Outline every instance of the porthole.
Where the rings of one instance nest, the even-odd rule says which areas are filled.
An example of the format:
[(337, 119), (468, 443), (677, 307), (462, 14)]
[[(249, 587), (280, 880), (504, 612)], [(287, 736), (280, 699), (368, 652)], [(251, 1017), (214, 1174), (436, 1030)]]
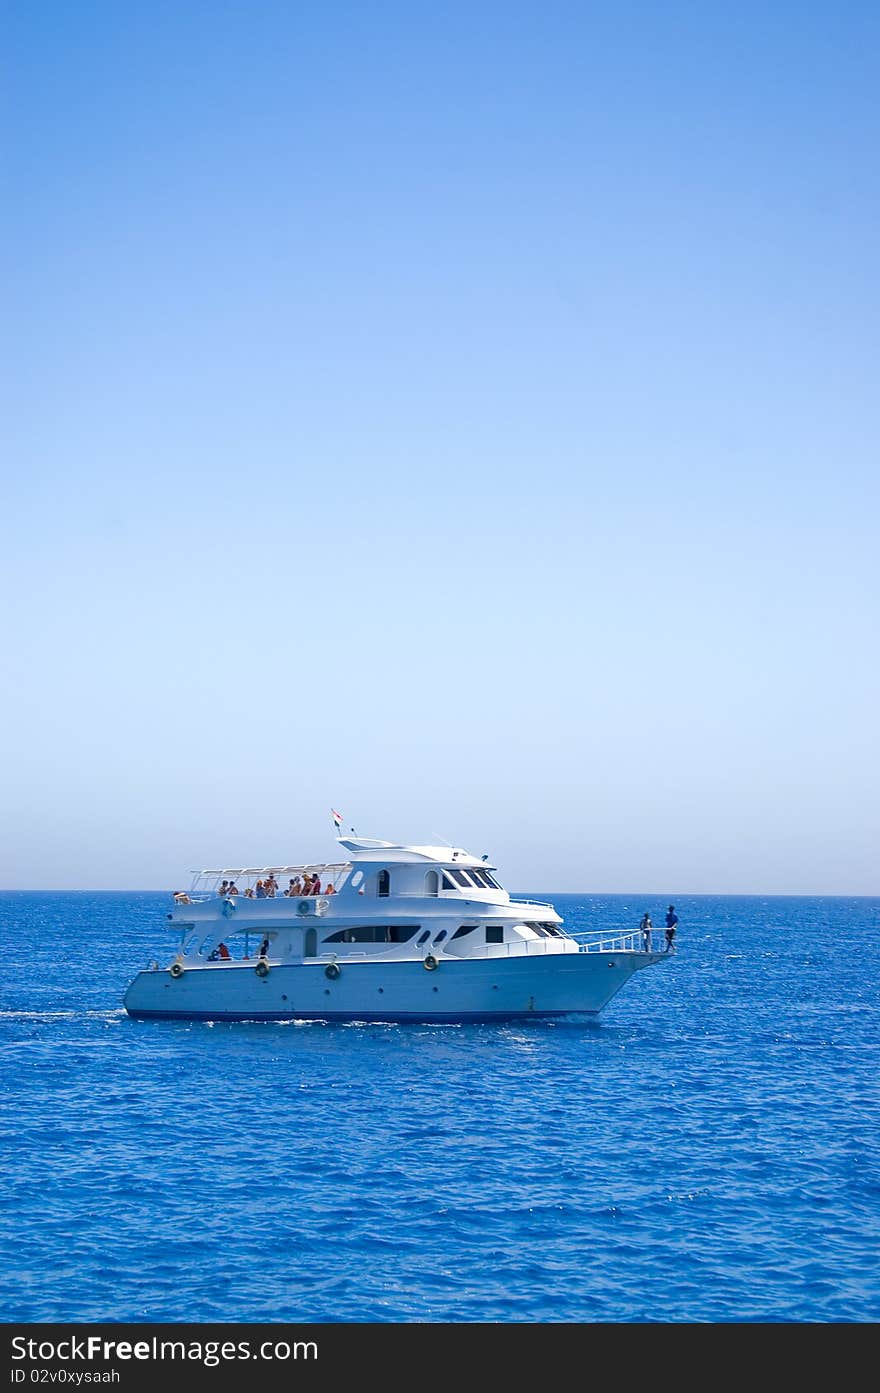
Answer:
[(362, 871), (358, 870), (352, 877), (350, 884), (355, 888), (356, 888), (363, 882), (364, 876)]

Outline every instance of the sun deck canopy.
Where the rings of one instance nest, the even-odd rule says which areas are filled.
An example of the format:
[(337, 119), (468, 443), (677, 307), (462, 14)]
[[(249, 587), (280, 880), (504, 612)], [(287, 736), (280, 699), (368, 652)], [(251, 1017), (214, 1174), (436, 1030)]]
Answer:
[(196, 878), (233, 880), (249, 878), (264, 878), (270, 875), (287, 875), (292, 878), (305, 873), (329, 873), (336, 875), (351, 869), (351, 862), (335, 863), (321, 863), (316, 862), (279, 866), (225, 868), (194, 870), (190, 873)]

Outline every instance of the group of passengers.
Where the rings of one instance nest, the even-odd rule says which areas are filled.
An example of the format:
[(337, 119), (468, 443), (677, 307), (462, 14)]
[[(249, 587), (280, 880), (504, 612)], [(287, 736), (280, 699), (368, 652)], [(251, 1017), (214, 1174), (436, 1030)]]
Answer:
[[(280, 893), (285, 897), (296, 897), (326, 895), (336, 894), (335, 886), (330, 880), (323, 888), (318, 874), (305, 873), (302, 877), (298, 876), (290, 878), (288, 888)], [(279, 887), (273, 872), (266, 879), (258, 879), (254, 888), (248, 887), (243, 892), (245, 898), (274, 898), (279, 892)], [(239, 895), (240, 891), (234, 881), (223, 879), (217, 894), (223, 899)]]
[(292, 897), (326, 895), (336, 894), (335, 886), (332, 881), (327, 881), (323, 888), (319, 876), (315, 874), (305, 873), (301, 879), (299, 875), (290, 879), (288, 889), (283, 892), (285, 896)]
[(255, 891), (248, 895), (249, 898), (274, 898), (278, 890), (278, 885), (273, 872), (267, 878), (256, 882)]

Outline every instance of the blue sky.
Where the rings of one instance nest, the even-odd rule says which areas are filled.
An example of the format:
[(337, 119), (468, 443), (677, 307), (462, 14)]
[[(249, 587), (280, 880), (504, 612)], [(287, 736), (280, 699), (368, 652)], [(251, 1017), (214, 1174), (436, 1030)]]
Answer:
[(329, 806), (365, 834), (415, 841), (442, 837), (493, 855), (511, 885), (557, 889), (878, 893), (878, 202), (876, 82), (880, 12), (866, 4), (358, 4), (322, 3), (54, 4), (6, 6), (4, 294), (8, 329), (2, 426), (5, 614), (0, 702), (0, 884), (11, 887), (174, 887), (189, 866), (329, 856)]

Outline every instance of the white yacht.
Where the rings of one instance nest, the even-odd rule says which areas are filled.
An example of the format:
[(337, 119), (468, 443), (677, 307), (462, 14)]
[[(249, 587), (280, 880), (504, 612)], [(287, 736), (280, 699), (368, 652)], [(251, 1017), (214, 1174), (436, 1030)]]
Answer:
[(595, 1016), (635, 972), (667, 956), (651, 950), (640, 931), (580, 940), (568, 933), (552, 904), (511, 899), (486, 859), (445, 846), (407, 846), (351, 836), (336, 839), (346, 858), (331, 864), (209, 870), (196, 873), (190, 892), (176, 894), (168, 918), (179, 932), (179, 948), (167, 967), (154, 963), (133, 979), (123, 1001), (131, 1017), (236, 1020), (322, 1019), (391, 1022), (464, 1022)]

